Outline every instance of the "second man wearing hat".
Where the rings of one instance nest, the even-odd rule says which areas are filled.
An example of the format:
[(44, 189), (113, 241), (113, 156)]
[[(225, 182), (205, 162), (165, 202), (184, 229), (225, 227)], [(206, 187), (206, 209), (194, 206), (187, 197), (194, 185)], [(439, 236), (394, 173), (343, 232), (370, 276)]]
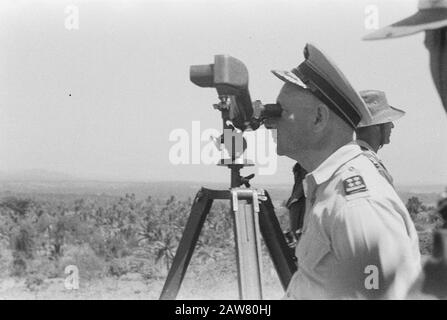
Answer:
[(368, 124), (362, 120), (357, 127), (356, 131), (357, 139), (356, 141), (364, 152), (364, 153), (376, 167), (385, 179), (393, 185), (393, 179), (383, 163), (377, 155), (378, 150), (384, 145), (390, 143), (390, 139), (391, 131), (394, 127), (393, 122), (404, 116), (405, 112), (389, 105), (384, 92), (376, 90), (365, 90), (360, 92), (360, 94), (367, 106), (372, 116), (372, 121)]

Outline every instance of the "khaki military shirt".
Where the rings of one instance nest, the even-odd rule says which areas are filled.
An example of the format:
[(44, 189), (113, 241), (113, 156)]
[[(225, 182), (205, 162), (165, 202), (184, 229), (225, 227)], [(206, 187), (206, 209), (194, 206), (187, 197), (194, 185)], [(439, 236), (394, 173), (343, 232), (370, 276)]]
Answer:
[(306, 211), (302, 237), (296, 248), (296, 255), (298, 262), (298, 269), (290, 281), (285, 298), (294, 299), (322, 299), (383, 298), (400, 299), (405, 297), (410, 287), (420, 272), (420, 257), (417, 233), (407, 210), (393, 188), (379, 173), (372, 163), (366, 157), (356, 143), (352, 142), (340, 148), (330, 156), (316, 169), (307, 175), (303, 181), (306, 198)]

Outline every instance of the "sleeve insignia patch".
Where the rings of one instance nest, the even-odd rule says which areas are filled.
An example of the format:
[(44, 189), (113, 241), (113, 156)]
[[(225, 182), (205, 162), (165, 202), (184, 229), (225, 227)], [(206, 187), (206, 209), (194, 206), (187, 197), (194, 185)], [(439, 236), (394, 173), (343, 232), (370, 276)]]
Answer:
[(343, 181), (343, 185), (344, 189), (346, 195), (350, 195), (358, 193), (367, 191), (368, 190), (365, 183), (364, 182), (363, 178), (359, 175), (355, 175), (348, 178)]

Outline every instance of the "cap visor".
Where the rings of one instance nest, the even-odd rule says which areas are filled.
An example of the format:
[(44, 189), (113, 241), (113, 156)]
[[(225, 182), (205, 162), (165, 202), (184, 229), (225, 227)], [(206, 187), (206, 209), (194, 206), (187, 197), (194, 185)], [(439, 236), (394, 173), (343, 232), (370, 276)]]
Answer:
[(366, 35), (361, 39), (366, 40), (373, 40), (402, 37), (427, 30), (437, 29), (442, 27), (447, 26), (447, 8), (438, 8), (436, 9), (425, 9), (419, 11), (413, 15), (388, 26)]
[(285, 82), (291, 83), (297, 85), (301, 87), (306, 87), (304, 83), (293, 73), (289, 71), (275, 70), (270, 71), (277, 77), (281, 80)]
[[(357, 91), (353, 88), (351, 84), (343, 73), (331, 59), (315, 46), (308, 42), (305, 49), (306, 61), (302, 63), (309, 64), (312, 69), (317, 71), (320, 76), (324, 78), (337, 93), (342, 96), (345, 101), (349, 104), (354, 112), (360, 114), (362, 119), (371, 119), (371, 115), (365, 104)], [(351, 116), (346, 115), (346, 111), (337, 107), (341, 112), (345, 113), (346, 117), (352, 120)], [(327, 95), (326, 89), (319, 88), (323, 94)]]

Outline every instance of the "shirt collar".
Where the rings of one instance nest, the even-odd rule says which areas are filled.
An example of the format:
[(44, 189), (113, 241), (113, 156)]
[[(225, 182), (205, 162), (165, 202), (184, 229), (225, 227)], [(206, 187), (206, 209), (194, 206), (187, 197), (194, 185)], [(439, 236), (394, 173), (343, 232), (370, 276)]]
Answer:
[(373, 148), (365, 141), (363, 140), (357, 139), (355, 142), (361, 147), (363, 147), (369, 150), (369, 151), (373, 151), (374, 152)]
[(303, 182), (303, 186), (305, 193), (306, 198), (310, 191), (314, 189), (319, 185), (329, 180), (338, 169), (347, 162), (362, 153), (362, 151), (359, 146), (355, 141), (352, 141), (338, 149), (333, 153), (325, 160), (313, 171), (307, 174)]

